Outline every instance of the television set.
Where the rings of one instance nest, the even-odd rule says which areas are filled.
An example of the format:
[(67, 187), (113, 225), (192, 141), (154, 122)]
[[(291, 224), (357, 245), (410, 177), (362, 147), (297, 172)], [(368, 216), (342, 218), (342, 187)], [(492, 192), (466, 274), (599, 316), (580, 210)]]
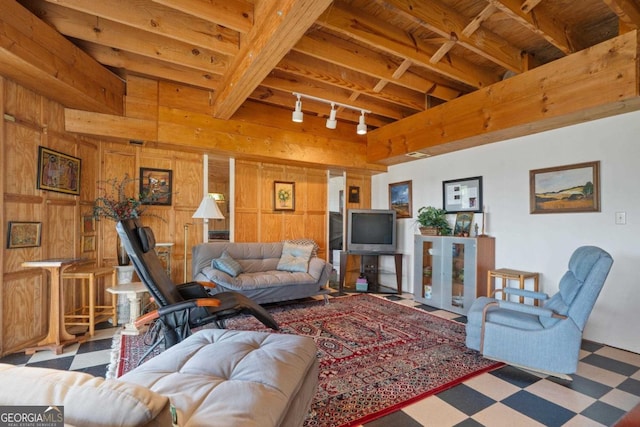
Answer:
[(396, 250), (396, 210), (359, 209), (348, 210), (347, 225), (347, 250), (351, 252), (374, 253), (394, 253)]

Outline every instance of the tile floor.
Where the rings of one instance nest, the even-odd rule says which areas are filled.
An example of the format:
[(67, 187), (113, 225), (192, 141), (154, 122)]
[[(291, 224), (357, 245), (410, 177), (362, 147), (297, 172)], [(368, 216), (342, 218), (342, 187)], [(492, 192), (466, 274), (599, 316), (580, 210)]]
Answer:
[[(538, 375), (508, 366), (475, 377), (452, 388), (408, 406), (402, 410), (366, 424), (365, 427), (453, 427), (489, 426), (493, 427), (534, 426), (563, 426), (574, 427), (611, 426), (625, 413), (640, 402), (640, 355), (594, 343), (584, 341), (578, 371), (571, 382)], [(63, 354), (56, 356), (48, 351), (39, 352), (30, 357), (20, 353), (0, 358), (0, 363), (7, 363), (86, 372), (96, 376), (104, 376), (110, 361), (111, 338), (116, 329), (103, 324), (91, 341), (66, 347)], [(389, 299), (428, 311), (435, 315), (464, 322), (464, 317), (414, 302), (410, 294), (385, 296)]]

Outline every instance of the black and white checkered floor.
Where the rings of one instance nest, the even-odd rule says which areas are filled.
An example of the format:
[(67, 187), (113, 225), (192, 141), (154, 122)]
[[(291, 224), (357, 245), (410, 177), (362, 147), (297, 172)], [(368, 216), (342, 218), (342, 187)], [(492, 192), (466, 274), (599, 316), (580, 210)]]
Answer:
[[(640, 355), (594, 343), (584, 341), (578, 371), (571, 382), (538, 375), (508, 366), (475, 377), (450, 389), (410, 405), (399, 411), (369, 423), (365, 427), (428, 427), (515, 426), (611, 426), (624, 414), (640, 402)], [(104, 324), (90, 341), (66, 347), (61, 355), (56, 356), (47, 350), (28, 356), (21, 353), (10, 355), (0, 359), (0, 363), (7, 363), (86, 372), (96, 376), (104, 376), (110, 361), (112, 337), (116, 329)], [(410, 293), (401, 296), (391, 295), (385, 296), (400, 303), (420, 308), (439, 316), (465, 322), (464, 317), (414, 302)]]

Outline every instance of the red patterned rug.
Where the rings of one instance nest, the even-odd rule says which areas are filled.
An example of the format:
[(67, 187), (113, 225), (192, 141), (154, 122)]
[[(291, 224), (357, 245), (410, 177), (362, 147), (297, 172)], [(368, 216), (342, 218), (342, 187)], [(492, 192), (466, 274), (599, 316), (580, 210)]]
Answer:
[[(374, 296), (364, 294), (332, 299), (328, 305), (321, 301), (307, 302), (276, 306), (267, 308), (282, 328), (280, 332), (308, 336), (314, 339), (317, 345), (320, 364), (319, 388), (304, 426), (352, 426), (371, 421), (428, 396), (451, 387), (471, 377), (496, 368), (502, 365), (483, 358), (476, 352), (465, 348), (465, 325), (431, 315), (424, 311), (399, 304)], [(117, 377), (133, 368), (144, 351), (142, 337), (125, 336), (122, 340)], [(240, 316), (227, 321), (227, 329), (270, 331), (252, 317)]]

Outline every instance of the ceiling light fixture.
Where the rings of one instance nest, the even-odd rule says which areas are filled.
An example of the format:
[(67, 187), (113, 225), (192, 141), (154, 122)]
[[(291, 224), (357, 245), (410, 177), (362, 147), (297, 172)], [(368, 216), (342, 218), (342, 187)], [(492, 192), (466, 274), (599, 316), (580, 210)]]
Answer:
[(367, 126), (365, 122), (365, 112), (366, 111), (362, 110), (361, 115), (359, 119), (359, 123), (357, 126), (357, 134), (360, 135), (365, 135), (367, 132)]
[(371, 111), (354, 106), (309, 95), (293, 92), (292, 94), (297, 97), (295, 109), (292, 116), (292, 120), (295, 122), (303, 122), (303, 114), (301, 108), (301, 98), (304, 98), (332, 105), (329, 117), (326, 122), (326, 127), (330, 129), (335, 129), (337, 125), (336, 115), (337, 111), (336, 106), (361, 112), (357, 129), (358, 135), (363, 135), (367, 133), (367, 127), (365, 121), (365, 114), (367, 113), (371, 114)]
[(326, 122), (326, 127), (330, 129), (335, 129), (337, 125), (337, 122), (336, 117), (337, 111), (335, 108), (335, 103), (331, 103), (331, 108), (330, 115)]
[(295, 105), (295, 109), (292, 114), (292, 120), (293, 122), (302, 123), (303, 121), (303, 113), (301, 109), (301, 95), (297, 93), (297, 100)]

